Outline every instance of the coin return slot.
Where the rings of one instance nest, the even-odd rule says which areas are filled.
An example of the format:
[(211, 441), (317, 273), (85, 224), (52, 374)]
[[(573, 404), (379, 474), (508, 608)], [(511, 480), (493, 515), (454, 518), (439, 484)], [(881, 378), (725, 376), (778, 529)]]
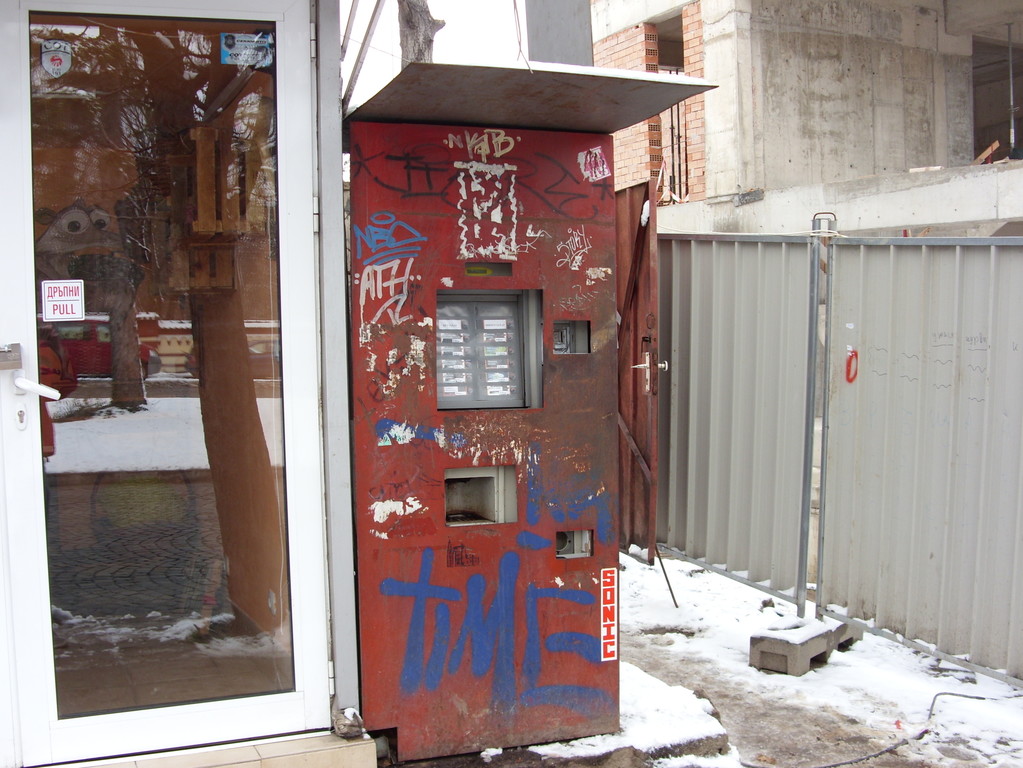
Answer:
[(593, 555), (593, 530), (574, 530), (572, 531), (557, 531), (556, 536), (556, 557), (562, 559), (589, 557)]
[(489, 467), (454, 468), (445, 470), (445, 510), (446, 524), (454, 526), (515, 522), (517, 518), (516, 471), (514, 466), (495, 466)]
[(590, 323), (587, 319), (580, 321), (558, 321), (554, 322), (553, 339), (553, 350), (555, 354), (587, 354), (591, 352), (590, 341)]

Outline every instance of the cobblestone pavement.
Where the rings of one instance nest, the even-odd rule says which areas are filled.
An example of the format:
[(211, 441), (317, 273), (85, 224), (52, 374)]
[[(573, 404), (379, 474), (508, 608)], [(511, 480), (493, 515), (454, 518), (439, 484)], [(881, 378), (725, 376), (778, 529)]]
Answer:
[(111, 472), (47, 477), (47, 528), (58, 706), (62, 716), (92, 713), (289, 690), (294, 686), (291, 653), (263, 636), (241, 628), (233, 618), (221, 565), (223, 558), (214, 495), (208, 472)]
[(212, 566), (222, 555), (211, 481), (200, 473), (173, 472), (60, 475), (50, 478), (49, 531), (51, 604), (75, 615), (121, 616), (127, 613), (145, 615), (154, 611), (170, 615), (185, 615), (203, 608), (206, 593), (215, 596), (214, 611), (228, 609), (224, 587), (214, 575)]

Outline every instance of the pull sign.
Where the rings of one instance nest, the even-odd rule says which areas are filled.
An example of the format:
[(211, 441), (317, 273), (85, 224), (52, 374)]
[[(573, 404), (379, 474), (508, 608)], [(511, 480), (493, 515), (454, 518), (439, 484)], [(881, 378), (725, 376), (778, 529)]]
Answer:
[(84, 320), (84, 280), (55, 280), (41, 282), (42, 313), (44, 322), (53, 322), (77, 320)]
[(618, 659), (618, 619), (617, 606), (618, 584), (618, 568), (603, 568), (601, 572), (601, 661), (613, 661)]

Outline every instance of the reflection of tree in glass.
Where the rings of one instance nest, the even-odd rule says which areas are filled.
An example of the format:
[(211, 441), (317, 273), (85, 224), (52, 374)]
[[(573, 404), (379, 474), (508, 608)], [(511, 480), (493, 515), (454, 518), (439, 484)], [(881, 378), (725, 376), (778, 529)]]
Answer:
[[(266, 339), (279, 344), (275, 82), (274, 65), (256, 70), (220, 62), (221, 33), (274, 34), (273, 22), (242, 30), (232, 21), (33, 14), (34, 58), (38, 60), (41, 39), (62, 40), (71, 51), (71, 68), (55, 77), (34, 64), (32, 97), (35, 209), (49, 209), (50, 225), (67, 210), (76, 230), (99, 226), (100, 210), (108, 214), (91, 247), (49, 248), (40, 222), (36, 262), (39, 277), (80, 277), (86, 281), (86, 310), (108, 313), (114, 356), (113, 402), (131, 409), (146, 402), (139, 362), (139, 324), (146, 343), (161, 319), (194, 364), (202, 422), (182, 433), (202, 439), (209, 468), (203, 506), (218, 546), (203, 556), (201, 601), (221, 593), (243, 625), (288, 642), (290, 619), (284, 482), (281, 391), (278, 354), (271, 355), (257, 390), (249, 344)], [(90, 518), (118, 545), (130, 538), (145, 544), (152, 540), (149, 528), (174, 526), (189, 503), (168, 482), (178, 432), (167, 432), (165, 419), (119, 414), (136, 422), (139, 437), (146, 437), (146, 466), (162, 470), (147, 482), (133, 469), (113, 484), (108, 476), (94, 487)], [(179, 595), (180, 536), (174, 545), (134, 558), (142, 567), (160, 563), (163, 551), (174, 557), (173, 596)], [(273, 673), (272, 690), (292, 687), (292, 676)], [(106, 425), (97, 419), (83, 429), (85, 435), (98, 435)], [(97, 458), (105, 462), (114, 457), (107, 446), (96, 444)], [(230, 572), (218, 570), (221, 557), (231, 563)], [(263, 414), (278, 427), (264, 430)], [(109, 595), (113, 604), (126, 596), (119, 592)], [(235, 695), (225, 681), (223, 695)]]
[[(36, 208), (59, 212), (76, 202), (114, 212), (104, 248), (74, 249), (56, 257), (52, 251), (37, 265), (40, 278), (76, 277), (86, 280), (86, 311), (109, 313), (113, 337), (113, 405), (132, 407), (146, 402), (138, 353), (137, 312), (146, 308), (178, 314), (173, 319), (189, 319), (188, 297), (170, 296), (169, 282), (174, 254), (189, 231), (179, 212), (187, 207), (185, 166), (195, 154), (188, 129), (212, 121), (229, 106), (234, 110), (234, 143), (251, 144), (253, 131), (267, 136), (265, 120), (272, 124), (272, 109), (259, 104), (260, 98), (251, 92), (233, 105), (222, 97), (234, 82), (248, 79), (253, 73), (219, 65), (215, 52), (220, 38), (208, 22), (133, 19), (129, 30), (110, 17), (79, 18), (51, 15), (49, 24), (32, 25), (33, 46), (48, 38), (69, 41), (73, 56), (70, 70), (58, 78), (45, 73), (36, 56), (32, 77), (32, 104)], [(275, 183), (271, 150), (248, 170), (258, 176), (247, 183), (255, 204), (246, 206), (265, 229), (266, 209), (272, 206)], [(235, 165), (232, 187), (237, 188), (239, 167)]]

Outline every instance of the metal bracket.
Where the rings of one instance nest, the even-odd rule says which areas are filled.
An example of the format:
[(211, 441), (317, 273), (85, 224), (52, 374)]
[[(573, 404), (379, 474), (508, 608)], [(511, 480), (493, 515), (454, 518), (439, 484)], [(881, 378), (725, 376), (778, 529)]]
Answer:
[(0, 344), (0, 370), (17, 370), (22, 368), (21, 344), (17, 343), (11, 343), (9, 344)]

